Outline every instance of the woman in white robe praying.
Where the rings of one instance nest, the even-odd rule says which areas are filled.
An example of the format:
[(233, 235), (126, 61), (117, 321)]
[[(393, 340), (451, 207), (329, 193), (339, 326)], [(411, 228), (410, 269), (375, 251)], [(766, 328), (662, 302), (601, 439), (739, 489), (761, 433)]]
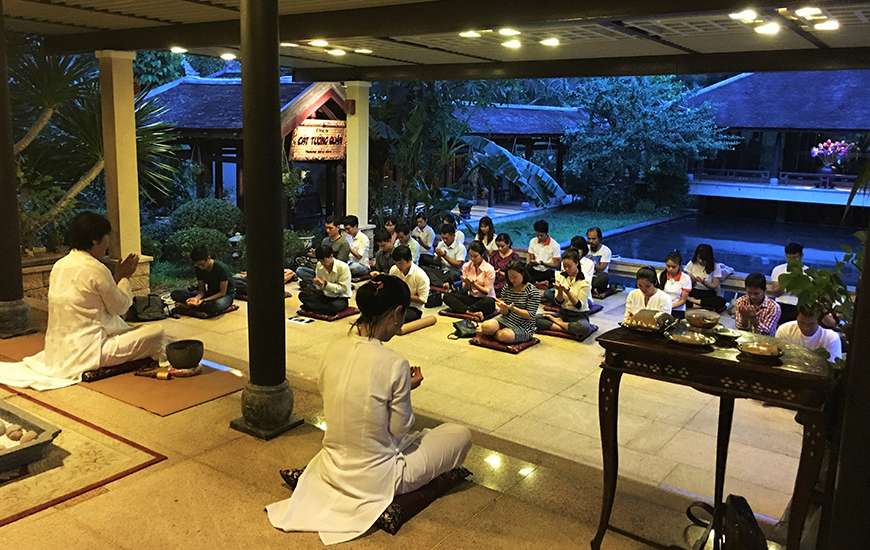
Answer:
[(345, 340), (330, 347), (322, 361), (319, 382), (327, 425), (322, 449), (306, 467), (291, 498), (267, 506), (268, 518), (274, 527), (287, 531), (317, 531), (326, 545), (348, 541), (367, 532), (397, 494), (410, 492), (424, 485), (439, 475), (461, 465), (471, 445), (471, 432), (464, 426), (445, 424), (421, 433), (410, 431), (414, 423), (410, 394), (423, 380), (422, 372), (397, 353), (382, 346), (397, 333), (404, 321), (404, 313), (410, 302), (409, 288), (400, 278), (381, 274), (358, 290), (356, 302), (362, 314)]
[(118, 264), (115, 275), (99, 260), (108, 253), (111, 226), (107, 218), (92, 212), (82, 212), (72, 219), (67, 240), (72, 250), (65, 257), (57, 261), (51, 270), (48, 297), (48, 323), (45, 340), (45, 351), (16, 363), (0, 363), (0, 383), (43, 390), (67, 386), (80, 381), (83, 372), (103, 367), (109, 367), (148, 357), (158, 358), (163, 348), (163, 331), (159, 326), (149, 325), (134, 328), (126, 324), (121, 317), (133, 303), (129, 279), (136, 270), (139, 259), (134, 253)]

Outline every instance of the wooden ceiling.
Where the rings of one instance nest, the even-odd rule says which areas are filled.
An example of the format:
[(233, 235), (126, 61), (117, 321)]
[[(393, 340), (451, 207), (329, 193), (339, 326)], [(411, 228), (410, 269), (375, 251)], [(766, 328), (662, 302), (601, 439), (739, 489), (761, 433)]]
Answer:
[[(279, 0), (281, 41), (294, 43), (280, 48), (282, 64), (295, 68), (301, 77), (322, 80), (405, 78), (481, 78), (671, 72), (829, 68), (870, 67), (870, 2), (814, 1), (824, 16), (839, 21), (840, 29), (829, 31), (814, 30), (807, 22), (790, 18), (794, 11), (809, 2), (758, 0), (750, 3), (762, 19), (781, 22), (782, 30), (774, 36), (758, 34), (751, 25), (732, 19), (728, 14), (748, 7), (747, 0), (613, 0), (597, 3), (568, 0)], [(108, 49), (166, 49), (177, 45), (202, 54), (238, 53), (240, 1), (228, 0), (2, 0), (7, 32), (45, 34), (48, 47), (57, 52)], [(519, 30), (522, 47), (512, 50), (501, 45), (507, 39), (496, 31), (505, 25)], [(458, 33), (472, 29), (484, 31), (479, 38), (462, 38)], [(329, 48), (310, 46), (307, 41), (317, 38), (329, 40)], [(540, 44), (540, 40), (556, 37), (560, 44), (554, 48)], [(327, 54), (327, 49), (340, 48), (347, 53), (339, 57)]]

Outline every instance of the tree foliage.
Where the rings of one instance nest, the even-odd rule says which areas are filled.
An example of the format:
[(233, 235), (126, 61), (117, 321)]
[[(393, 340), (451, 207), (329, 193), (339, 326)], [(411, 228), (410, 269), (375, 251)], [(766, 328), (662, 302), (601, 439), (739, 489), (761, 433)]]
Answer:
[(594, 208), (628, 209), (641, 198), (654, 200), (659, 204), (669, 204), (685, 195), (685, 172), (688, 161), (707, 157), (734, 145), (735, 139), (716, 126), (710, 106), (690, 107), (683, 101), (689, 92), (683, 83), (670, 76), (649, 77), (595, 78), (587, 79), (570, 93), (569, 102), (587, 115), (587, 122), (568, 135), (569, 149), (566, 166), (585, 186), (580, 191), (590, 199)]
[(162, 50), (142, 50), (137, 52), (135, 60), (133, 64), (134, 76), (140, 88), (146, 90), (159, 86), (177, 79), (184, 75), (184, 71), (182, 63), (183, 56)]

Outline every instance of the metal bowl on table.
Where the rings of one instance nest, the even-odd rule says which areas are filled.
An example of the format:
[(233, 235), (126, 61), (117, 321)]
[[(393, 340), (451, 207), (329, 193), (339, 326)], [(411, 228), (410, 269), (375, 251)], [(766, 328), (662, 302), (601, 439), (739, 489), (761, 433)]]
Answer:
[(720, 315), (710, 310), (700, 309), (693, 309), (687, 310), (685, 314), (685, 320), (692, 327), (704, 329), (711, 329), (715, 327), (720, 323)]
[(740, 342), (737, 346), (740, 352), (754, 357), (768, 359), (775, 359), (781, 357), (784, 353), (781, 347), (773, 342), (751, 341), (746, 342)]
[(665, 332), (664, 334), (667, 339), (678, 344), (697, 347), (711, 346), (716, 342), (716, 338), (713, 337), (694, 330), (682, 330), (678, 328), (673, 330)]

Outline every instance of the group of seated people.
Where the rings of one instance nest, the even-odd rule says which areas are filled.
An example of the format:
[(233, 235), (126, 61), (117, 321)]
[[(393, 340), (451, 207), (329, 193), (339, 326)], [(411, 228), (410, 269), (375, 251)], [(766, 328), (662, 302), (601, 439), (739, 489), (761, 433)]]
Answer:
[[(812, 349), (824, 348), (832, 361), (843, 356), (841, 338), (833, 328), (836, 324), (830, 314), (820, 314), (811, 306), (797, 306), (797, 298), (783, 291), (778, 278), (792, 269), (807, 269), (803, 264), (803, 247), (798, 243), (790, 243), (784, 248), (787, 262), (776, 266), (771, 275), (772, 282), (769, 290), (766, 275), (756, 272), (748, 274), (744, 281), (746, 293), (734, 300), (733, 307), (736, 328), (763, 335), (772, 336)], [(721, 265), (715, 263), (712, 247), (708, 244), (699, 244), (690, 262), (683, 269), (681, 254), (675, 250), (667, 255), (664, 269), (658, 275), (652, 266), (641, 267), (636, 274), (637, 288), (627, 295), (625, 310), (625, 320), (644, 309), (665, 312), (679, 318), (684, 317), (687, 305), (718, 311), (725, 310), (725, 299), (717, 292), (723, 279)]]

